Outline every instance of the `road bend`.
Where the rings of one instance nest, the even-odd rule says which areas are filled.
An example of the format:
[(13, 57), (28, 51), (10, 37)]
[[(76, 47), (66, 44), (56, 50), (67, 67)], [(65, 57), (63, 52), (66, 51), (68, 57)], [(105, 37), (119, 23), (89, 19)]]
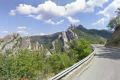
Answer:
[(76, 74), (75, 78), (72, 80), (120, 80), (120, 49), (116, 48), (109, 47), (105, 47), (102, 45), (94, 45), (95, 50), (95, 54), (96, 53), (94, 58), (90, 64), (89, 68), (87, 68), (84, 72), (80, 74)]

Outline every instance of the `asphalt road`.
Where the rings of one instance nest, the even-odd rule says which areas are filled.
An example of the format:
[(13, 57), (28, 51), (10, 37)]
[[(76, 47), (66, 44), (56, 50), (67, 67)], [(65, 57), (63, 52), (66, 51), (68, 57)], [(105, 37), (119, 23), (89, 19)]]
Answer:
[(114, 48), (107, 48), (101, 45), (94, 45), (96, 51), (94, 52), (96, 52), (95, 57), (91, 63), (89, 68), (82, 73), (83, 74), (76, 74), (76, 78), (75, 76), (74, 80), (120, 80), (120, 49)]

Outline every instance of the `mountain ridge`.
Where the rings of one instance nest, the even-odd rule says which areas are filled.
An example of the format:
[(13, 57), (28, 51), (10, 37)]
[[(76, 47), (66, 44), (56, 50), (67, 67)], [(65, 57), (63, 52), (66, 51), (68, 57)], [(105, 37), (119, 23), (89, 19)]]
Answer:
[[(25, 48), (33, 50), (38, 50), (44, 47), (44, 48), (49, 50), (50, 51), (64, 51), (69, 48), (68, 42), (69, 44), (72, 40), (76, 39), (80, 39), (85, 38), (90, 40), (94, 43), (103, 42), (110, 38), (112, 33), (108, 31), (104, 30), (87, 29), (83, 26), (81, 25), (75, 26), (76, 25), (71, 25), (66, 31), (59, 32), (49, 35), (44, 35), (40, 36), (36, 35), (37, 36), (31, 36), (21, 37), (20, 34), (16, 33), (13, 33), (15, 34), (5, 36), (0, 42), (1, 43), (0, 45), (2, 51), (6, 51), (7, 49), (11, 49), (15, 50), (21, 48)], [(3, 47), (1, 44), (2, 44), (4, 43)]]

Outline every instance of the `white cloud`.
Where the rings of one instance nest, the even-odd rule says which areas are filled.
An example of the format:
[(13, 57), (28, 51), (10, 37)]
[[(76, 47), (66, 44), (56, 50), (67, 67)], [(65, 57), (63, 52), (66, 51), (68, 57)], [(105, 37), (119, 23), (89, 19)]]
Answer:
[(67, 16), (68, 21), (72, 24), (76, 24), (80, 23), (80, 20), (76, 19), (73, 18), (69, 16), (68, 18)]
[(0, 32), (0, 38), (2, 38), (6, 35), (10, 33), (9, 31), (5, 30), (1, 31)]
[(47, 35), (44, 33), (40, 33), (40, 35)]
[(19, 30), (16, 32), (22, 35), (28, 35), (29, 33), (27, 31)]
[(110, 19), (116, 16), (115, 10), (116, 12), (117, 8), (120, 8), (120, 0), (113, 0), (107, 7), (97, 13), (97, 15), (102, 15), (102, 18), (91, 25), (96, 26), (94, 25), (99, 26), (105, 26), (103, 27), (107, 26)]
[(31, 17), (38, 20), (44, 21), (44, 22), (49, 24), (56, 25), (60, 24), (64, 22), (64, 19), (57, 21), (56, 22), (51, 19), (44, 19), (42, 15), (36, 15), (38, 16), (32, 15), (27, 16), (30, 17)]
[(103, 7), (103, 4), (109, 1), (107, 0), (89, 0), (87, 3), (88, 6), (92, 6), (95, 7), (95, 6), (99, 7)]
[(63, 6), (60, 6), (58, 5), (54, 2), (50, 0), (48, 1), (46, 1), (42, 4), (40, 4), (36, 7), (31, 5), (23, 4), (19, 4), (16, 8), (16, 9), (10, 11), (11, 14), (9, 15), (19, 14), (28, 15), (26, 16), (31, 17), (38, 20), (41, 20), (47, 23), (52, 24), (59, 24), (63, 22), (65, 20), (61, 20), (54, 22), (55, 20), (51, 18), (55, 17), (53, 18), (57, 17), (61, 17), (66, 18), (66, 16), (72, 15), (78, 12), (80, 12), (84, 10), (86, 5), (86, 4), (85, 0), (76, 0), (73, 2), (67, 4)]
[(83, 11), (85, 9), (86, 5), (86, 4), (85, 0), (76, 0), (76, 1), (69, 4), (65, 5), (66, 13), (68, 15), (73, 14), (77, 12)]
[(53, 24), (54, 26), (55, 22), (50, 19), (46, 21), (46, 23)]
[(98, 25), (104, 26), (106, 21), (106, 19), (105, 18), (101, 18), (101, 19), (92, 24), (93, 26)]
[(61, 20), (56, 23), (56, 24), (60, 24), (64, 22), (64, 19)]
[(15, 10), (11, 10), (9, 13), (9, 15), (15, 16), (16, 14)]
[(88, 0), (86, 3), (86, 10), (83, 12), (94, 12), (95, 7), (101, 7), (102, 8), (104, 4), (108, 2), (108, 0)]
[[(109, 1), (107, 0), (87, 0), (89, 1), (83, 0), (75, 0), (72, 2), (62, 6), (61, 5), (57, 5), (56, 3), (51, 0), (48, 0), (43, 3), (38, 5), (39, 6), (34, 6), (26, 4), (19, 4), (16, 8), (16, 9), (10, 11), (10, 15), (14, 15), (19, 14), (26, 15), (26, 16), (34, 18), (34, 19), (43, 21), (50, 24), (58, 24), (63, 22), (62, 20), (58, 21), (60, 20), (56, 21), (55, 19), (60, 17), (65, 18), (67, 18), (70, 22), (74, 23), (78, 23), (79, 21), (80, 20), (76, 20), (70, 17), (67, 16), (71, 16), (77, 14), (75, 13), (82, 12), (87, 12), (91, 11), (93, 12), (95, 7), (102, 7), (104, 3), (105, 5), (105, 3)], [(57, 22), (54, 22), (55, 21)]]
[(63, 20), (62, 20), (55, 22), (50, 19), (48, 20), (45, 21), (45, 22), (53, 25), (57, 25), (62, 23), (63, 22), (65, 21)]
[(1, 33), (6, 34), (10, 32), (6, 30), (5, 31), (1, 31)]
[(28, 29), (27, 28), (26, 26), (18, 26), (17, 29), (24, 30)]
[(98, 12), (98, 14), (101, 14), (106, 17), (110, 19), (110, 18), (115, 16), (116, 15), (115, 12), (117, 8), (120, 8), (120, 0), (114, 0), (111, 2), (112, 3), (108, 5), (105, 9)]
[(28, 15), (28, 17), (31, 17), (38, 20), (42, 20), (43, 18), (43, 16), (39, 14), (40, 15), (34, 16), (36, 15)]
[[(36, 7), (35, 7), (31, 5), (23, 4), (19, 4), (16, 8), (15, 10), (11, 10), (11, 12), (16, 12), (17, 13), (30, 15), (33, 14), (48, 13), (49, 15), (50, 13), (54, 15), (61, 16), (70, 15), (70, 14), (78, 12), (84, 10), (86, 5), (85, 2), (85, 0), (77, 0), (71, 3), (64, 5), (65, 6), (60, 6), (55, 3), (55, 2), (48, 0), (50, 1), (45, 1), (45, 3), (41, 4), (40, 4)], [(41, 14), (43, 15), (45, 14)]]
[(19, 6), (17, 6), (15, 11), (20, 13), (21, 14), (28, 14), (35, 13), (35, 9), (36, 11), (35, 7), (34, 7), (31, 5), (23, 4), (19, 4)]
[(17, 33), (24, 33), (26, 31), (17, 31)]
[(21, 34), (22, 35), (28, 35), (28, 33), (27, 29), (28, 31), (27, 26), (18, 26), (17, 29), (17, 33)]

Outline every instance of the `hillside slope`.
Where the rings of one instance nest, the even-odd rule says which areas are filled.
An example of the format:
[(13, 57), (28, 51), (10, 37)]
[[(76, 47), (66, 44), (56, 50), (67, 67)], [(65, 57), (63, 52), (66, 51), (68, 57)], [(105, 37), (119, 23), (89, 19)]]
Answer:
[(88, 29), (85, 28), (81, 25), (76, 26), (72, 25), (65, 31), (56, 33), (51, 35), (39, 36), (31, 36), (30, 38), (32, 43), (36, 42), (36, 41), (38, 42), (49, 49), (56, 50), (54, 49), (60, 50), (64, 50), (69, 47), (68, 44), (70, 42), (72, 41), (70, 40), (78, 39), (82, 39), (82, 38), (90, 40), (92, 43), (103, 43), (107, 41), (107, 39), (111, 38), (111, 35), (112, 33), (106, 30), (102, 30)]
[(115, 31), (113, 33), (111, 38), (107, 41), (106, 46), (107, 46), (120, 47), (120, 25), (117, 27), (116, 27)]
[(76, 26), (71, 25), (66, 31), (55, 33), (50, 35), (38, 36), (32, 36), (22, 37), (18, 34), (14, 34), (5, 36), (2, 40), (1, 38), (0, 45), (0, 50), (5, 52), (5, 51), (10, 49), (16, 51), (18, 50), (16, 49), (23, 48), (21, 49), (26, 48), (32, 50), (38, 50), (42, 48), (48, 49), (50, 51), (63, 51), (69, 48), (68, 42), (69, 44), (72, 40), (77, 39), (84, 39), (82, 38), (90, 40), (93, 43), (103, 43), (108, 39), (111, 37), (111, 32), (104, 30), (96, 30), (90, 29), (90, 30), (83, 27), (82, 25)]

